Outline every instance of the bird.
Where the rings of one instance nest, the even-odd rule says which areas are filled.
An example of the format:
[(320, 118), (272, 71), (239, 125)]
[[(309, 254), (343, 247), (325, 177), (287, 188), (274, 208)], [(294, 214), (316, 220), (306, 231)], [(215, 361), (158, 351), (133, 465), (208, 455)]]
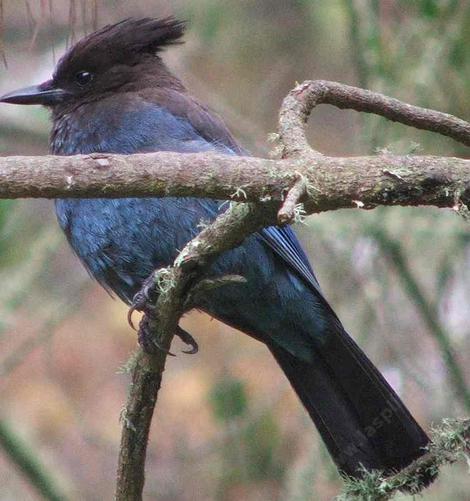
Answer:
[[(203, 292), (195, 307), (265, 344), (289, 381), (319, 432), (340, 474), (361, 479), (365, 471), (380, 470), (387, 475), (399, 471), (425, 453), (429, 438), (379, 371), (348, 333), (323, 294), (308, 258), (290, 226), (268, 226), (245, 239), (242, 244), (218, 257), (206, 272), (209, 277), (240, 275), (244, 280)], [(51, 79), (41, 84), (11, 92), (1, 97), (0, 102), (24, 105), (41, 104), (51, 110), (52, 126), (49, 149), (55, 155), (105, 153), (126, 154), (165, 151), (184, 153), (208, 152), (236, 156), (249, 154), (235, 139), (221, 118), (192, 96), (178, 77), (169, 70), (162, 56), (163, 50), (182, 41), (187, 23), (172, 16), (164, 18), (129, 18), (106, 26), (80, 39), (58, 61)], [(55, 206), (58, 221), (75, 253), (93, 277), (106, 289), (130, 305), (154, 270), (171, 265), (178, 253), (200, 230), (201, 222), (213, 221), (225, 208), (218, 200), (190, 197), (57, 199)]]

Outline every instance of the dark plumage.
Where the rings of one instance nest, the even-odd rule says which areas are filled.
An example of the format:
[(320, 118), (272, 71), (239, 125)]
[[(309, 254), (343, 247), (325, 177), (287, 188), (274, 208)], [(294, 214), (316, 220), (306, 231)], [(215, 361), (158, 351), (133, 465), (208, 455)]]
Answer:
[[(369, 469), (399, 470), (422, 454), (428, 438), (378, 371), (346, 332), (322, 293), (308, 260), (290, 228), (269, 227), (246, 239), (243, 245), (219, 257), (208, 273), (212, 275), (239, 274), (246, 278), (246, 283), (228, 285), (201, 298), (199, 308), (265, 343), (285, 373), (319, 430), (333, 458), (342, 472), (358, 477), (361, 464)], [(53, 124), (50, 151), (59, 155), (97, 152), (126, 153), (160, 151), (194, 152), (211, 151), (233, 155), (245, 154), (221, 120), (190, 96), (182, 84), (164, 65), (159, 55), (162, 48), (178, 42), (183, 33), (183, 23), (169, 18), (161, 20), (129, 19), (103, 29), (79, 41), (60, 61), (52, 79), (37, 87), (24, 89), (4, 96), (1, 101), (23, 104), (43, 104), (52, 108)], [(190, 198), (65, 200), (55, 202), (58, 220), (75, 252), (91, 273), (102, 285), (129, 303), (153, 270), (170, 264), (184, 244), (197, 233), (200, 221), (214, 219), (221, 208), (217, 201)]]

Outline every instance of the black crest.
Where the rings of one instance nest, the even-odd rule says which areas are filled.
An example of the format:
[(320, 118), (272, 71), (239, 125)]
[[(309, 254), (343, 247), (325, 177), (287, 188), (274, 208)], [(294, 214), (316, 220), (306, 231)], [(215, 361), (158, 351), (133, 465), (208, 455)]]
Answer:
[(180, 43), (185, 30), (185, 22), (171, 17), (160, 19), (145, 18), (139, 19), (129, 18), (112, 25), (108, 25), (78, 41), (74, 46), (70, 48), (60, 61), (57, 68), (56, 74), (60, 75), (61, 69), (65, 68), (69, 69), (74, 68), (80, 69), (85, 61), (88, 68), (100, 67), (104, 64), (110, 66), (117, 64), (124, 64), (131, 65), (137, 60), (141, 59), (142, 55), (150, 54), (154, 55), (169, 45)]

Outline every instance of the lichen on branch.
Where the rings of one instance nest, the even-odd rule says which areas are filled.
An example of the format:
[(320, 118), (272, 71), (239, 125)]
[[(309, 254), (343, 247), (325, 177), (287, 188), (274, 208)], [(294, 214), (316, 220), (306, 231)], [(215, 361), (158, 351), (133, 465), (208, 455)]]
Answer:
[(404, 469), (392, 476), (385, 476), (379, 471), (369, 472), (365, 471), (362, 479), (346, 478), (343, 493), (336, 498), (337, 501), (362, 501), (367, 500), (386, 501), (392, 498), (397, 492), (404, 491), (411, 493), (419, 493), (423, 487), (418, 481), (423, 475), (437, 475), (440, 468), (444, 465), (464, 460), (470, 463), (470, 419), (444, 419), (441, 424), (433, 429), (430, 443), (427, 448), (427, 452)]

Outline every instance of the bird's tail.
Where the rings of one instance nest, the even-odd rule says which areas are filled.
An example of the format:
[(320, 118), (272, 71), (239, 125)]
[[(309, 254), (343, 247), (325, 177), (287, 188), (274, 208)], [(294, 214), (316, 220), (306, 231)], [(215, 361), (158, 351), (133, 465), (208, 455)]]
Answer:
[[(284, 349), (273, 343), (267, 345), (286, 375), (318, 429), (332, 457), (342, 473), (354, 477), (360, 477), (364, 467), (368, 470), (381, 470), (388, 474), (400, 470), (425, 452), (423, 448), (428, 444), (429, 439), (390, 386), (368, 358), (344, 330), (337, 330), (323, 348), (321, 344), (315, 348), (315, 363), (308, 363), (295, 357)], [(422, 483), (428, 484), (432, 478), (422, 478)]]

